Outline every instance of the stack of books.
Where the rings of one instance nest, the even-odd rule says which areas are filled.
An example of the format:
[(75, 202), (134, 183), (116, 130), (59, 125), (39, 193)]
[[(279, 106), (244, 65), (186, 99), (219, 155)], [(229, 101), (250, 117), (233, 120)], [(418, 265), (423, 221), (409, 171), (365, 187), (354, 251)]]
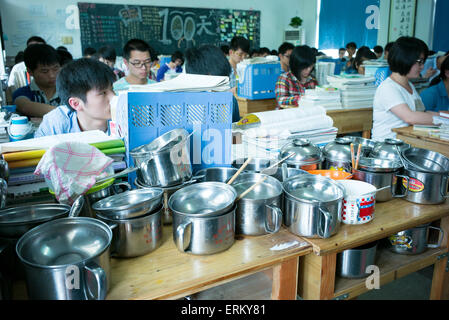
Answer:
[(330, 85), (339, 89), (341, 97), (341, 102), (344, 109), (349, 109), (372, 108), (374, 97), (376, 91), (375, 78), (372, 76), (345, 74), (342, 75), (334, 76), (328, 76), (327, 78)]
[(311, 107), (320, 106), (327, 110), (331, 110), (342, 109), (340, 90), (336, 88), (327, 86), (318, 86), (314, 89), (309, 89), (305, 90), (305, 95), (300, 98), (298, 105), (300, 107)]

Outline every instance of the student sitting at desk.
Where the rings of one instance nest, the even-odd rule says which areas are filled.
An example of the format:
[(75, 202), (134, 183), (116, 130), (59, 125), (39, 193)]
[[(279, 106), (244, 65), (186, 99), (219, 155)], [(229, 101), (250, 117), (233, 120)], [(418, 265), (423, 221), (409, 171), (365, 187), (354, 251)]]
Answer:
[(104, 63), (110, 67), (113, 71), (116, 76), (116, 80), (118, 80), (125, 76), (124, 72), (115, 67), (117, 57), (116, 52), (114, 48), (109, 46), (104, 46), (99, 49), (94, 56), (95, 57), (100, 61)]
[(428, 47), (422, 40), (411, 37), (400, 37), (393, 45), (390, 50), (388, 56), (388, 63), (392, 72), (391, 76), (389, 77), (380, 84), (376, 91), (373, 103), (373, 120), (372, 139), (379, 141), (383, 141), (387, 138), (395, 138), (396, 134), (390, 129), (403, 127), (416, 124), (429, 125), (433, 124), (433, 117), (437, 114), (433, 112), (421, 112), (416, 110), (423, 105), (420, 97), (410, 80), (418, 77), (423, 68), (428, 52)]
[(231, 40), (228, 60), (232, 68), (229, 76), (230, 78), (230, 84), (233, 94), (236, 94), (238, 77), (237, 76), (237, 64), (241, 62), (242, 60), (246, 58), (250, 50), (250, 44), (249, 40), (241, 36), (236, 36)]
[(377, 58), (376, 54), (371, 51), (368, 47), (364, 46), (361, 46), (357, 52), (355, 59), (354, 58), (353, 68), (356, 72), (357, 73), (363, 75), (365, 74), (365, 67), (363, 66), (363, 62), (369, 60), (376, 60)]
[[(186, 61), (185, 67), (186, 73), (193, 74), (220, 76), (229, 76), (231, 69), (230, 63), (229, 63), (227, 58), (222, 53), (220, 48), (212, 45), (204, 45), (200, 47), (188, 49), (185, 53)], [(238, 103), (234, 96), (233, 97), (232, 122), (238, 122), (240, 118)]]
[(297, 105), (302, 95), (304, 95), (306, 89), (313, 89), (319, 84), (315, 79), (311, 77), (311, 74), (315, 64), (315, 56), (312, 49), (306, 45), (295, 47), (290, 56), (289, 64), (290, 66), (290, 71), (280, 75), (275, 86), (275, 91), (277, 106), (286, 105)]
[(56, 78), (60, 68), (60, 58), (56, 50), (52, 47), (46, 44), (35, 44), (30, 46), (25, 50), (24, 55), (25, 64), (28, 72), (33, 78), (30, 84), (15, 90), (12, 97), (19, 113), (26, 116), (33, 117), (41, 117), (52, 110), (59, 105), (61, 101), (56, 91)]
[(442, 111), (449, 111), (449, 58), (446, 58), (442, 64), (441, 64), (439, 77), (434, 82), (433, 80), (433, 85), (426, 89), (421, 92), (421, 97), (423, 102), (425, 106), (426, 111), (433, 111), (437, 112)]
[(82, 58), (70, 62), (63, 67), (58, 76), (56, 84), (59, 96), (64, 104), (44, 116), (42, 121), (34, 136), (35, 138), (44, 136), (93, 130), (98, 130), (107, 131), (107, 124), (111, 117), (110, 108), (110, 101), (115, 96), (112, 90), (112, 85), (115, 79), (115, 75), (109, 66), (97, 60), (88, 58)]
[(285, 42), (281, 44), (281, 45), (278, 49), (278, 54), (281, 66), (281, 71), (282, 73), (290, 71), (289, 62), (290, 57), (292, 52), (294, 48), (294, 45), (288, 42)]
[(159, 82), (164, 80), (167, 73), (181, 73), (182, 71), (182, 66), (184, 62), (184, 59), (183, 54), (179, 51), (177, 51), (172, 54), (170, 63), (166, 63), (160, 67), (157, 73), (157, 79), (155, 79)]
[(130, 39), (125, 45), (123, 51), (123, 61), (129, 72), (127, 76), (120, 79), (113, 84), (113, 88), (116, 93), (121, 90), (127, 90), (130, 85), (142, 85), (154, 83), (156, 81), (149, 79), (150, 70), (153, 64), (151, 53), (153, 50), (145, 41), (138, 39)]
[(346, 65), (346, 72), (349, 73), (357, 73), (352, 70), (353, 68), (354, 57), (353, 57), (356, 52), (357, 48), (357, 46), (355, 42), (351, 42), (346, 45), (346, 50), (348, 54), (348, 57)]

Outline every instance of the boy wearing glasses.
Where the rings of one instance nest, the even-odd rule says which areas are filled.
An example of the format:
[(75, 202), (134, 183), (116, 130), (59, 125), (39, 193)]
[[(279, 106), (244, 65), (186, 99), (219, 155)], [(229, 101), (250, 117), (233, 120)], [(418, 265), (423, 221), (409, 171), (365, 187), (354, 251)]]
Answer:
[(250, 50), (250, 41), (245, 38), (241, 36), (235, 36), (231, 41), (230, 45), (229, 56), (229, 62), (232, 68), (232, 71), (230, 75), (230, 86), (234, 94), (236, 93), (237, 79), (237, 64), (241, 62), (248, 54)]
[(113, 89), (116, 93), (122, 90), (128, 90), (130, 85), (142, 85), (154, 83), (156, 82), (150, 79), (149, 76), (153, 60), (150, 53), (152, 50), (150, 46), (144, 41), (139, 39), (130, 39), (125, 45), (123, 51), (123, 61), (130, 73), (126, 76), (113, 83)]

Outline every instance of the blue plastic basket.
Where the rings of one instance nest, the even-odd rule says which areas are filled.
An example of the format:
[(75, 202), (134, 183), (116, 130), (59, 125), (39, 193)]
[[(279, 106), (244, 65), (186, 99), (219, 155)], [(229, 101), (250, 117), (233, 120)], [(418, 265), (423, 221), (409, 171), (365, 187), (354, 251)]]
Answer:
[[(139, 146), (147, 144), (164, 133), (177, 128), (185, 128), (189, 133), (196, 131), (191, 137), (189, 148), (193, 171), (216, 166), (231, 166), (232, 128), (232, 120), (233, 96), (231, 92), (130, 92), (120, 95), (116, 113), (118, 134), (124, 139), (126, 150), (125, 160), (128, 166), (133, 166), (133, 161), (129, 151)], [(134, 180), (135, 175), (130, 174), (130, 182)]]
[(238, 81), (238, 96), (252, 100), (267, 99), (275, 98), (275, 85), (278, 78), (281, 73), (281, 67), (280, 63), (271, 63), (269, 64), (253, 64), (248, 66), (245, 71), (243, 84)]

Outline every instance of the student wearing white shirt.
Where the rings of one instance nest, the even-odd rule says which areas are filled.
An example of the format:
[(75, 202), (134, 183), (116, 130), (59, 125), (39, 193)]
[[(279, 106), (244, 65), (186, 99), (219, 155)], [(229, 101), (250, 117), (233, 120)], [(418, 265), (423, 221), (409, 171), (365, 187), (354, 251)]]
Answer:
[(410, 80), (419, 77), (428, 54), (428, 47), (423, 41), (413, 37), (400, 37), (393, 45), (390, 50), (388, 56), (388, 63), (392, 72), (391, 76), (381, 83), (376, 91), (373, 104), (373, 122), (372, 139), (382, 141), (387, 138), (395, 138), (396, 134), (390, 129), (403, 127), (416, 124), (429, 125), (433, 124), (433, 116), (438, 115), (433, 112), (421, 112), (415, 110), (424, 109), (423, 104), (419, 95)]

